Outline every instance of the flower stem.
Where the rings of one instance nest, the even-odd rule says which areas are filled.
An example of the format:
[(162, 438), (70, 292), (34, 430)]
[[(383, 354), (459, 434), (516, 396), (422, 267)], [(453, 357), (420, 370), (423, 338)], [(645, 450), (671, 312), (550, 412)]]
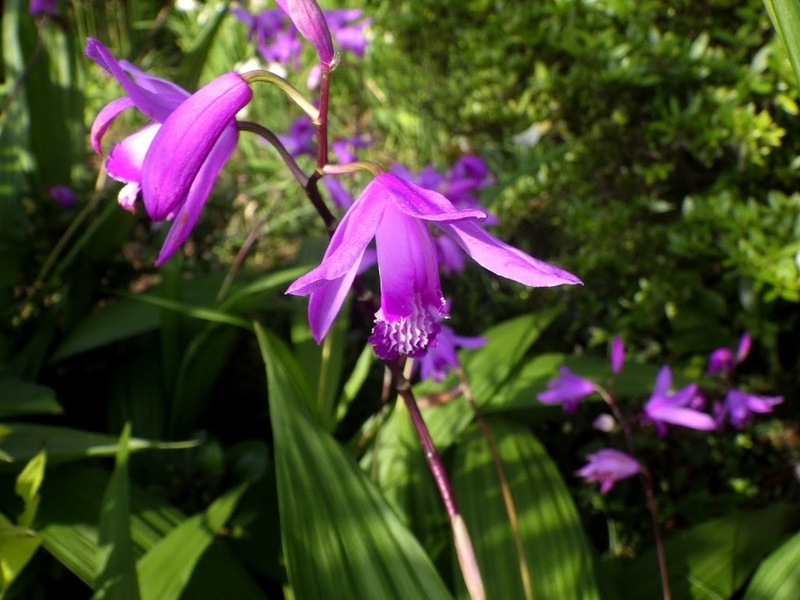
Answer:
[(272, 84), (276, 86), (280, 89), (306, 113), (313, 121), (317, 121), (320, 116), (320, 111), (294, 86), (283, 78), (274, 73), (264, 70), (253, 70), (241, 75), (242, 79), (249, 84), (256, 82), (264, 82)]
[[(662, 589), (663, 600), (671, 600), (671, 594), (665, 553), (662, 539), (653, 487), (653, 477), (646, 468), (642, 467), (639, 476), (645, 492), (647, 507), (651, 518)], [(628, 452), (632, 457), (636, 458), (635, 448), (630, 423), (624, 417), (613, 397), (600, 385), (595, 384), (595, 390), (603, 399), (611, 410), (621, 427), (626, 441)]]
[(424, 452), (425, 458), (443, 502), (451, 524), (458, 561), (472, 600), (485, 600), (485, 591), (469, 533), (457, 507), (443, 463), (430, 435), (408, 381), (402, 374), (402, 359), (384, 361), (392, 376), (395, 389), (403, 399)]
[(316, 170), (321, 173), (322, 169), (328, 164), (328, 114), (330, 95), (330, 68), (322, 64), (321, 66), (319, 100), (319, 111), (318, 118), (314, 121), (317, 137), (317, 161)]
[(262, 137), (268, 142), (277, 150), (284, 162), (300, 185), (305, 188), (308, 183), (308, 178), (277, 136), (273, 132), (259, 124), (249, 121), (236, 121), (236, 126), (238, 130), (252, 132)]

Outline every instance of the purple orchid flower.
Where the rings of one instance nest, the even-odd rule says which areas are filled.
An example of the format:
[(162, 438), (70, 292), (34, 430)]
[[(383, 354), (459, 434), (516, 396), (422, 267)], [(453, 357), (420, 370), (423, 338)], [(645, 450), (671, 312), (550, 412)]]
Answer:
[(546, 404), (561, 404), (565, 413), (572, 413), (576, 411), (581, 400), (591, 394), (595, 391), (595, 386), (593, 382), (579, 376), (563, 365), (559, 367), (560, 376), (548, 382), (548, 390), (542, 392), (537, 395), (538, 400)]
[(453, 237), (473, 260), (495, 273), (533, 287), (581, 283), (577, 277), (507, 245), (487, 233), (477, 224), (486, 214), (474, 209), (459, 211), (442, 195), (407, 182), (389, 172), (374, 177), (344, 216), (336, 230), (320, 265), (293, 283), (286, 293), (297, 295), (310, 295), (309, 320), (313, 336), (318, 343), (328, 331), (348, 292), (363, 254), (373, 237), (376, 241), (381, 285), (381, 304), (370, 340), (379, 358), (390, 359), (403, 355), (416, 358), (422, 356), (441, 329), (437, 322), (444, 314), (444, 300), (441, 293), (436, 256), (426, 222), (432, 223)]
[(187, 238), (198, 218), (217, 175), (236, 147), (238, 136), (234, 117), (251, 99), (252, 91), (239, 74), (231, 71), (214, 80), (192, 95), (172, 83), (149, 75), (124, 61), (120, 62), (98, 40), (88, 39), (85, 54), (117, 79), (127, 96), (113, 101), (101, 110), (92, 126), (91, 137), (93, 148), (100, 154), (102, 137), (115, 117), (127, 108), (135, 107), (155, 122), (115, 144), (106, 162), (106, 171), (114, 178), (127, 184), (120, 193), (119, 202), (125, 209), (132, 210), (140, 189), (148, 215), (155, 221), (173, 218), (174, 222), (156, 261), (157, 266), (163, 264)]
[(51, 186), (48, 190), (49, 196), (65, 209), (71, 209), (75, 207), (76, 203), (75, 197), (72, 191), (69, 187), (61, 185), (54, 186)]
[(620, 336), (615, 336), (612, 340), (610, 353), (611, 355), (611, 369), (614, 374), (618, 374), (622, 369), (624, 363), (625, 353), (624, 345)]
[(315, 128), (310, 118), (306, 116), (302, 116), (293, 122), (290, 126), (287, 134), (278, 134), (278, 138), (292, 157), (297, 157), (303, 155), (316, 156), (316, 147), (314, 144)]
[(730, 376), (734, 368), (745, 360), (749, 353), (752, 343), (751, 336), (746, 331), (740, 339), (735, 357), (731, 348), (724, 347), (718, 348), (712, 352), (709, 358), (709, 363), (707, 371), (709, 375), (713, 375), (717, 373), (721, 373), (726, 377)]
[(719, 424), (728, 416), (731, 425), (737, 429), (742, 429), (753, 417), (755, 413), (763, 414), (772, 412), (774, 406), (783, 402), (783, 396), (774, 396), (770, 397), (753, 394), (736, 389), (730, 389), (726, 395), (723, 403), (716, 406), (715, 415)]
[(343, 50), (348, 51), (362, 59), (368, 42), (365, 36), (365, 29), (371, 24), (372, 19), (368, 18), (358, 21), (362, 15), (362, 9), (340, 9), (336, 10), (325, 11), (326, 20), (338, 46)]
[(58, 15), (57, 4), (56, 0), (31, 0), (29, 4), (29, 15), (34, 16), (45, 15), (56, 16)]
[(457, 369), (460, 365), (457, 355), (457, 348), (465, 348), (474, 349), (486, 345), (487, 339), (483, 337), (469, 337), (456, 335), (450, 327), (442, 326), (434, 345), (429, 346), (428, 351), (419, 361), (420, 378), (431, 380), (438, 383), (442, 381), (452, 369)]
[(577, 475), (584, 478), (588, 482), (595, 482), (600, 483), (600, 492), (604, 494), (611, 490), (618, 481), (634, 476), (641, 471), (641, 464), (628, 454), (612, 449), (602, 449), (587, 456), (589, 463), (578, 471)]
[(665, 365), (658, 373), (652, 394), (644, 408), (644, 419), (653, 422), (659, 436), (663, 437), (667, 432), (666, 423), (672, 424), (698, 430), (712, 430), (716, 428), (716, 423), (710, 415), (698, 411), (690, 407), (697, 395), (697, 384), (691, 384), (670, 395), (669, 392), (672, 381), (670, 368)]

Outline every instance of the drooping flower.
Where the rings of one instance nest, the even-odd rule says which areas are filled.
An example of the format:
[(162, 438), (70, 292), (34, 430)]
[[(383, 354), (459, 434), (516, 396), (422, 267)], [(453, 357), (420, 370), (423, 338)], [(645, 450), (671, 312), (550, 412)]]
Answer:
[(48, 192), (52, 199), (54, 200), (65, 209), (70, 209), (74, 208), (76, 203), (74, 194), (69, 187), (61, 185), (57, 185), (49, 187)]
[(727, 416), (732, 426), (738, 429), (742, 429), (753, 417), (755, 412), (761, 414), (772, 412), (774, 406), (783, 402), (783, 396), (764, 396), (753, 394), (736, 389), (732, 389), (727, 392), (723, 403), (716, 410), (717, 421), (721, 423)]
[(591, 454), (587, 455), (588, 464), (575, 473), (589, 482), (595, 482), (600, 483), (600, 492), (604, 494), (611, 490), (618, 481), (634, 476), (641, 471), (641, 464), (628, 454), (612, 449), (605, 448)]
[(618, 374), (622, 369), (624, 362), (625, 354), (624, 345), (620, 336), (617, 335), (612, 339), (610, 355), (611, 355), (611, 369), (614, 374)]
[(370, 340), (378, 357), (389, 359), (402, 355), (420, 358), (434, 341), (441, 328), (438, 321), (443, 314), (444, 301), (441, 292), (435, 252), (427, 223), (431, 223), (449, 234), (478, 263), (497, 274), (534, 287), (581, 283), (574, 275), (531, 257), (491, 236), (477, 224), (486, 214), (476, 209), (458, 210), (440, 194), (411, 184), (390, 173), (375, 176), (344, 216), (336, 230), (320, 265), (293, 283), (286, 293), (297, 295), (310, 295), (309, 320), (313, 336), (319, 342), (328, 331), (348, 292), (363, 254), (373, 237), (376, 241), (381, 291), (381, 304)]
[(658, 373), (652, 394), (643, 409), (644, 419), (653, 423), (659, 436), (664, 436), (666, 432), (666, 424), (672, 424), (698, 430), (712, 430), (716, 428), (716, 423), (710, 415), (701, 412), (690, 407), (694, 402), (697, 395), (697, 384), (691, 384), (671, 394), (669, 392), (672, 381), (670, 368), (665, 365)]
[(250, 88), (238, 73), (230, 72), (217, 78), (192, 95), (170, 82), (147, 74), (125, 61), (118, 61), (98, 40), (88, 39), (85, 54), (117, 79), (127, 96), (113, 101), (101, 110), (92, 126), (91, 137), (93, 148), (100, 154), (102, 138), (113, 119), (125, 109), (135, 107), (155, 122), (124, 139), (113, 147), (106, 162), (106, 169), (112, 177), (127, 184), (119, 193), (119, 202), (125, 208), (131, 211), (140, 190), (148, 213), (153, 220), (175, 219), (156, 262), (159, 266), (185, 241), (198, 218), (217, 175), (236, 147), (238, 135), (234, 118), (237, 112), (249, 102), (252, 96)]
[(330, 31), (323, 12), (318, 5), (315, 0), (275, 0), (286, 14), (303, 37), (311, 43), (317, 53), (321, 64), (325, 67), (329, 67), (333, 61), (334, 57), (333, 45)]
[(559, 368), (560, 376), (548, 382), (548, 390), (542, 392), (537, 395), (538, 400), (546, 404), (562, 404), (564, 412), (571, 413), (577, 410), (580, 400), (596, 391), (594, 383), (577, 375), (562, 364)]

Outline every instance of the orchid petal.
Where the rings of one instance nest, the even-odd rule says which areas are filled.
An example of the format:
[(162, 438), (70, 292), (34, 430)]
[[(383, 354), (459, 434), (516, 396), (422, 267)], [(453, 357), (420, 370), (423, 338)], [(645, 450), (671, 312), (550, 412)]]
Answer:
[(92, 125), (90, 135), (91, 144), (96, 153), (102, 154), (102, 138), (113, 120), (123, 111), (136, 105), (129, 97), (125, 96), (114, 100), (105, 106), (96, 117)]
[(222, 132), (206, 158), (192, 184), (185, 201), (178, 211), (155, 263), (156, 267), (162, 265), (180, 246), (186, 240), (197, 221), (215, 180), (223, 166), (235, 149), (238, 139), (238, 132), (235, 128), (229, 127)]
[(162, 220), (182, 204), (195, 178), (217, 140), (225, 129), (232, 126), (233, 117), (252, 99), (252, 91), (237, 72), (229, 72), (212, 81), (190, 97), (164, 121), (144, 160), (142, 187), (145, 206), (152, 219)]
[(141, 112), (150, 118), (158, 122), (162, 122), (171, 114), (175, 107), (170, 98), (162, 98), (157, 94), (142, 87), (128, 77), (122, 66), (113, 55), (102, 43), (95, 39), (88, 38), (85, 52), (88, 57), (108, 72), (116, 79), (127, 95)]
[(350, 271), (354, 264), (358, 263), (365, 249), (375, 234), (383, 216), (386, 204), (378, 195), (366, 194), (373, 182), (371, 182), (343, 217), (332, 237), (322, 262), (319, 266), (297, 280), (287, 289), (287, 294), (298, 295), (306, 295), (328, 282), (338, 279)]
[(127, 183), (141, 184), (143, 163), (153, 140), (162, 125), (156, 124), (151, 124), (128, 136), (116, 144), (111, 150), (105, 164), (108, 174), (114, 179)]
[(717, 425), (713, 418), (707, 414), (687, 408), (677, 407), (663, 407), (656, 411), (651, 411), (649, 414), (653, 420), (682, 426), (693, 429), (700, 430), (711, 430), (716, 429)]
[(308, 315), (310, 328), (315, 341), (319, 344), (328, 332), (347, 295), (360, 267), (361, 259), (354, 261), (352, 266), (343, 276), (312, 292), (309, 299)]
[(659, 371), (657, 375), (653, 390), (652, 397), (663, 396), (667, 395), (672, 382), (671, 371), (668, 365), (664, 365)]
[[(458, 210), (441, 194), (418, 186), (412, 183), (405, 181), (392, 173), (384, 173), (374, 178), (370, 184), (376, 186), (375, 192), (383, 195), (402, 212), (411, 217), (434, 222), (449, 222), (470, 219), (483, 220), (486, 216), (485, 211), (477, 209)], [(363, 195), (367, 193), (369, 187), (363, 191)]]
[(334, 54), (331, 35), (323, 12), (314, 0), (276, 0), (278, 4), (289, 17), (301, 35), (311, 43), (318, 55), (320, 60), (325, 66), (329, 66), (333, 60)]
[(565, 284), (581, 284), (581, 280), (568, 272), (548, 263), (536, 259), (513, 247), (502, 242), (484, 230), (475, 222), (463, 221), (456, 223), (437, 223), (439, 227), (454, 238), (464, 251), (480, 265), (496, 274), (533, 287), (547, 287)]

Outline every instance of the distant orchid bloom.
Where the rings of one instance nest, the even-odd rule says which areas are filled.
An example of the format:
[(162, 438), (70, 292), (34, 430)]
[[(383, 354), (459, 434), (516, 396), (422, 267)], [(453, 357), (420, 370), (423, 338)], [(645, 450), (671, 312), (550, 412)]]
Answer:
[(665, 365), (658, 373), (652, 394), (644, 408), (644, 419), (653, 423), (659, 436), (663, 437), (667, 432), (666, 424), (672, 424), (698, 430), (712, 430), (716, 428), (716, 421), (709, 415), (689, 407), (696, 402), (697, 392), (697, 384), (691, 384), (672, 394), (668, 394), (672, 383), (671, 370)]
[(340, 9), (336, 10), (325, 11), (325, 15), (329, 28), (339, 47), (343, 50), (348, 51), (360, 58), (364, 56), (365, 50), (368, 44), (365, 34), (365, 30), (373, 21), (369, 18), (361, 19), (362, 9)]
[(487, 339), (483, 337), (469, 337), (456, 335), (450, 327), (442, 326), (434, 345), (429, 346), (427, 353), (419, 360), (420, 378), (424, 380), (431, 380), (438, 383), (442, 381), (450, 371), (460, 366), (457, 355), (457, 348), (467, 348), (474, 349), (486, 345)]
[(125, 61), (118, 61), (99, 41), (89, 38), (85, 54), (117, 79), (127, 96), (113, 101), (101, 110), (92, 126), (91, 137), (93, 148), (100, 154), (102, 137), (115, 117), (128, 108), (135, 107), (155, 122), (124, 139), (112, 148), (105, 165), (110, 176), (127, 184), (119, 193), (119, 203), (128, 210), (132, 210), (140, 190), (148, 214), (154, 220), (174, 219), (173, 224), (156, 261), (157, 266), (165, 262), (186, 239), (197, 220), (217, 175), (236, 147), (238, 136), (234, 117), (251, 99), (253, 93), (239, 74), (231, 71), (214, 80), (192, 95), (170, 82), (147, 74)]
[(625, 352), (624, 345), (620, 336), (614, 336), (611, 345), (611, 369), (614, 374), (618, 374), (622, 369), (625, 357)]
[(731, 348), (724, 347), (718, 348), (712, 352), (709, 357), (708, 374), (713, 375), (717, 373), (721, 373), (726, 377), (730, 375), (734, 368), (745, 360), (749, 353), (752, 343), (751, 336), (746, 331), (740, 339), (735, 357)]
[(537, 395), (538, 400), (546, 404), (562, 404), (564, 412), (571, 413), (576, 411), (581, 400), (590, 395), (595, 391), (595, 386), (593, 382), (579, 376), (563, 365), (559, 367), (560, 376), (548, 382), (548, 390), (542, 392)]
[(65, 209), (71, 209), (75, 207), (76, 203), (75, 197), (72, 191), (69, 187), (61, 185), (58, 185), (49, 187), (48, 192), (52, 199), (54, 200)]
[(29, 14), (32, 16), (46, 15), (57, 16), (58, 13), (56, 0), (31, 0), (29, 4)]
[(317, 343), (322, 340), (340, 309), (352, 283), (362, 256), (374, 236), (376, 241), (381, 291), (381, 304), (370, 340), (379, 358), (390, 359), (403, 355), (416, 358), (423, 356), (441, 330), (438, 320), (444, 315), (444, 300), (442, 296), (435, 253), (427, 223), (432, 223), (453, 237), (470, 257), (497, 274), (534, 287), (581, 283), (577, 277), (554, 266), (531, 257), (486, 233), (478, 224), (486, 213), (476, 209), (458, 210), (442, 195), (407, 182), (388, 172), (377, 176), (368, 184), (344, 216), (336, 230), (320, 265), (293, 283), (286, 293), (297, 295), (310, 295), (309, 318), (312, 333)]
[(618, 481), (634, 476), (641, 471), (641, 464), (628, 454), (612, 449), (602, 449), (587, 456), (589, 463), (578, 471), (577, 475), (584, 478), (588, 482), (595, 482), (600, 483), (600, 492), (604, 494), (611, 490)]
[(316, 156), (316, 147), (314, 143), (315, 132), (315, 128), (310, 118), (304, 115), (293, 122), (290, 126), (287, 134), (278, 134), (278, 138), (292, 157), (297, 157), (303, 155)]
[(738, 429), (742, 429), (753, 417), (755, 413), (763, 414), (772, 412), (774, 406), (783, 402), (783, 396), (774, 396), (770, 397), (753, 394), (736, 389), (730, 389), (726, 395), (723, 403), (717, 407), (716, 413), (717, 421), (721, 423), (727, 415), (732, 426)]

